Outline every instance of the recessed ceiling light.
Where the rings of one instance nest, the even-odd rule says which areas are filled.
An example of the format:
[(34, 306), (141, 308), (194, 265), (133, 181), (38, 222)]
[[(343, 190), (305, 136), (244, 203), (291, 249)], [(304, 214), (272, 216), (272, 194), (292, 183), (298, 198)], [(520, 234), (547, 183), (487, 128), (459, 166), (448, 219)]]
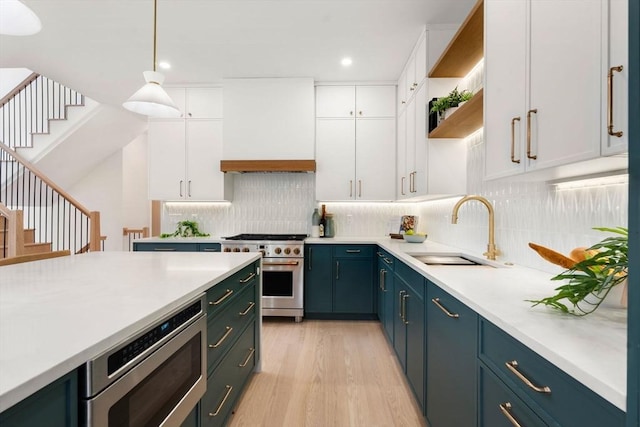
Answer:
[(352, 65), (352, 59), (350, 57), (346, 57), (341, 60), (341, 64), (346, 67)]
[(171, 68), (171, 64), (165, 61), (162, 61), (158, 63), (158, 66), (163, 69), (169, 69)]

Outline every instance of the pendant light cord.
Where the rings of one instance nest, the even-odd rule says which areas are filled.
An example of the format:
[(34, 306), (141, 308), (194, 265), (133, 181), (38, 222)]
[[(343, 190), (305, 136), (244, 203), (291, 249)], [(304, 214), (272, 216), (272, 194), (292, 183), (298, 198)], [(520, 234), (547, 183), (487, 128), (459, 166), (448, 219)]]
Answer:
[(156, 56), (157, 36), (157, 30), (156, 32), (157, 26), (157, 0), (154, 0), (154, 14), (153, 35), (153, 71), (156, 72), (156, 64), (157, 60)]

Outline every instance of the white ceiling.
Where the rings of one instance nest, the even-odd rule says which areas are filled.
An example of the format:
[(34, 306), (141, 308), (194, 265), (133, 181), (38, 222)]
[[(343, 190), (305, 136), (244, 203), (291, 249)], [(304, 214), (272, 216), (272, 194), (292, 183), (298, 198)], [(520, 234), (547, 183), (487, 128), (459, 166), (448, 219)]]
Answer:
[[(460, 24), (476, 0), (158, 0), (158, 60), (168, 60), (173, 67), (165, 72), (165, 85), (212, 83), (231, 77), (312, 77), (317, 81), (394, 81), (398, 78), (416, 40), (425, 24)], [(44, 29), (36, 35), (24, 37), (0, 36), (0, 68), (26, 67), (75, 89), (102, 103), (119, 105), (143, 84), (142, 72), (152, 68), (153, 0), (23, 0), (41, 19)], [(353, 57), (353, 65), (346, 69), (339, 64), (343, 56)]]

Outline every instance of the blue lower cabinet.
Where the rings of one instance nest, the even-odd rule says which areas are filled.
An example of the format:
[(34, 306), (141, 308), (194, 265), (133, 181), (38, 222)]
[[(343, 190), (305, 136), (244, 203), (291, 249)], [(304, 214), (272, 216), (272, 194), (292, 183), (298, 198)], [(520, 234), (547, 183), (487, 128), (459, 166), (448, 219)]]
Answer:
[(371, 314), (375, 313), (374, 303), (372, 258), (334, 258), (334, 277), (333, 312), (338, 313)]
[(378, 258), (377, 273), (378, 278), (377, 289), (377, 314), (389, 341), (393, 343), (394, 335), (394, 268), (395, 258), (383, 250), (378, 250), (377, 254)]
[(316, 245), (305, 245), (304, 293), (304, 304), (305, 316), (312, 315), (318, 313), (331, 313), (333, 310), (333, 289), (332, 266), (333, 250), (331, 245), (318, 244)]
[(399, 261), (395, 266), (394, 291), (394, 337), (393, 342), (396, 353), (406, 375), (408, 381), (420, 406), (424, 412), (425, 398), (425, 293), (425, 280), (421, 275)]
[(430, 427), (442, 427), (459, 426), (472, 427), (476, 425), (477, 401), (477, 331), (478, 317), (476, 313), (431, 282), (427, 281), (427, 327), (426, 338), (427, 361), (426, 414)]
[(0, 426), (5, 427), (78, 427), (78, 377), (77, 372), (73, 371), (10, 408), (0, 414)]
[(255, 337), (255, 330), (253, 324), (245, 329), (235, 345), (225, 357), (208, 379), (206, 392), (200, 403), (201, 411), (202, 427), (208, 427), (224, 426), (226, 422), (255, 366), (256, 356)]
[(219, 243), (199, 243), (198, 246), (198, 251), (201, 252), (221, 252), (221, 244)]
[(480, 392), (479, 411), (479, 427), (512, 427), (516, 426), (537, 427), (548, 427), (539, 416), (507, 387), (484, 365), (480, 362), (479, 367), (479, 388)]
[(166, 252), (198, 252), (198, 243), (177, 243), (173, 242), (161, 243), (133, 242), (133, 250), (136, 251)]

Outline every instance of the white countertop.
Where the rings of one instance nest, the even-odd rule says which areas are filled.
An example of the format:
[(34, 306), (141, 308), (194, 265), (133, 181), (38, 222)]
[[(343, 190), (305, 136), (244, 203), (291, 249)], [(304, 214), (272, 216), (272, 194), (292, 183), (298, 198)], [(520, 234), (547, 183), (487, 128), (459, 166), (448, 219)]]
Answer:
[(425, 265), (406, 253), (450, 253), (463, 254), (482, 259), (482, 255), (469, 252), (427, 240), (422, 244), (407, 243), (402, 240), (383, 238), (308, 238), (305, 243), (324, 244), (377, 244), (404, 262), (488, 320), (617, 407), (624, 411), (626, 407), (627, 329), (627, 310), (600, 306), (594, 313), (583, 317), (567, 315), (542, 306), (532, 307), (531, 303), (524, 300), (539, 299), (553, 294), (560, 283), (551, 281), (552, 275), (533, 269), (496, 263), (505, 268)]
[(78, 367), (161, 317), (167, 312), (192, 299), (202, 292), (259, 258), (258, 253), (219, 254), (215, 253), (98, 252), (0, 267), (0, 412)]

